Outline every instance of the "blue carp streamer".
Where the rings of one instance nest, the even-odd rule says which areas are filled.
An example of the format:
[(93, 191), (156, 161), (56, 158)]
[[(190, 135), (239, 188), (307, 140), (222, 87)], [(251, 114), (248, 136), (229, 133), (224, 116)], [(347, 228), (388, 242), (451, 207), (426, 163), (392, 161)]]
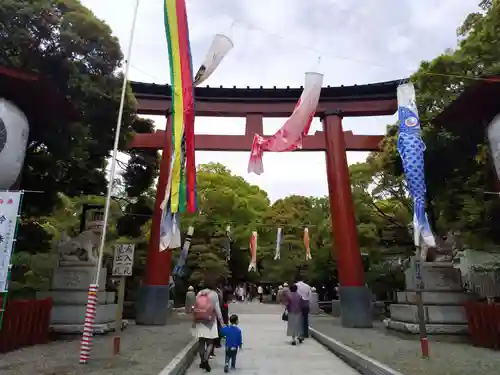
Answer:
[(183, 276), (185, 271), (185, 266), (194, 231), (194, 229), (191, 225), (188, 229), (184, 242), (184, 244), (179, 256), (177, 263), (172, 273), (176, 276)]
[(399, 125), (399, 133), (398, 137), (397, 148), (401, 158), (408, 189), (413, 199), (414, 211), (413, 223), (414, 231), (414, 241), (416, 246), (420, 246), (420, 240), (421, 238), (428, 247), (435, 247), (436, 243), (425, 210), (425, 205), (426, 187), (424, 171), (424, 157), (425, 145), (421, 137), (421, 128), (416, 103), (416, 99), (414, 87), (412, 83), (407, 83), (399, 86), (397, 90)]

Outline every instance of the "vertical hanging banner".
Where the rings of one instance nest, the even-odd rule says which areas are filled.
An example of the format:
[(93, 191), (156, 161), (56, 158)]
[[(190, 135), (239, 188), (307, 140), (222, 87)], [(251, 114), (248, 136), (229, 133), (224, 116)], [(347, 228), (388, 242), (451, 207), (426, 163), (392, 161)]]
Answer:
[(233, 47), (233, 43), (230, 38), (224, 35), (220, 34), (216, 34), (202, 64), (196, 73), (194, 85), (197, 86), (204, 82), (204, 81), (210, 77), (210, 76), (220, 64), (224, 58), (229, 52)]
[[(424, 157), (425, 145), (421, 136), (421, 128), (417, 110), (415, 90), (412, 83), (407, 83), (398, 86), (397, 93), (399, 125), (399, 131), (397, 144), (397, 148), (401, 158), (404, 172), (408, 188), (413, 199), (414, 217), (413, 215), (414, 242), (417, 247), (420, 246), (420, 241), (422, 238), (427, 247), (436, 247), (434, 235), (431, 229), (425, 210), (426, 185), (424, 171)], [(426, 256), (422, 250), (421, 254), (424, 260)]]
[(171, 182), (169, 196), (171, 213), (184, 212), (187, 205), (187, 212), (196, 212), (194, 148), (194, 95), (193, 76), (186, 5), (184, 0), (164, 0), (164, 15), (166, 35), (168, 44), (172, 103), (172, 164), (170, 174)]
[(229, 261), (231, 258), (231, 244), (232, 240), (231, 235), (231, 227), (228, 225), (226, 228), (226, 241), (225, 245), (226, 261)]
[(250, 270), (256, 271), (257, 263), (257, 232), (253, 231), (251, 236), (250, 239), (250, 246), (251, 258), (250, 263), (248, 269), (248, 271), (252, 271)]
[(257, 134), (254, 135), (248, 167), (248, 173), (254, 173), (259, 175), (263, 173), (263, 155), (264, 151), (279, 152), (291, 151), (302, 148), (302, 140), (308, 133), (319, 102), (323, 79), (323, 75), (319, 73), (309, 72), (305, 74), (305, 86), (293, 112), (282, 127), (272, 136), (267, 139)]
[(181, 247), (180, 234), (180, 218), (178, 213), (187, 212), (193, 213), (197, 211), (196, 172), (194, 134), (195, 113), (194, 109), (195, 101), (194, 87), (207, 79), (215, 70), (233, 46), (230, 39), (220, 34), (216, 35), (209, 50), (206, 58), (196, 75), (196, 83), (193, 82), (193, 72), (187, 13), (185, 0), (162, 0), (164, 5), (164, 18), (166, 37), (168, 45), (172, 107), (172, 151), (169, 178), (162, 207), (162, 217), (160, 234), (161, 238), (160, 251)]
[(276, 250), (275, 248), (275, 251), (274, 260), (279, 260), (280, 258), (280, 249), (283, 236), (282, 233), (282, 229), (281, 227), (277, 229)]
[(192, 239), (192, 238), (194, 231), (194, 227), (190, 226), (189, 226), (184, 242), (182, 250), (180, 254), (176, 265), (173, 271), (173, 274), (177, 276), (182, 276), (184, 273), (184, 269), (188, 254)]
[(312, 258), (310, 251), (310, 240), (309, 235), (308, 228), (304, 228), (304, 230), (303, 239), (306, 252), (306, 260), (311, 260)]
[(11, 257), (15, 241), (17, 219), (19, 212), (21, 196), (22, 192), (16, 192), (0, 191), (0, 293), (5, 293), (8, 289), (8, 284), (9, 266), (11, 261)]

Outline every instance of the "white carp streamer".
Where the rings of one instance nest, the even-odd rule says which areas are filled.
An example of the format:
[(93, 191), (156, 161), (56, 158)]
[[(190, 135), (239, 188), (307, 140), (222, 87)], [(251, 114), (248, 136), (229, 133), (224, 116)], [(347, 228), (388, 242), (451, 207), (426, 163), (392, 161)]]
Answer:
[(194, 79), (194, 86), (198, 86), (210, 77), (210, 76), (216, 69), (220, 64), (225, 57), (233, 47), (233, 43), (230, 38), (224, 35), (220, 34), (216, 34), (204, 60), (197, 72)]
[(275, 251), (274, 260), (276, 260), (280, 259), (280, 252), (281, 244), (283, 237), (282, 233), (282, 229), (281, 227), (277, 229), (276, 250), (275, 248)]

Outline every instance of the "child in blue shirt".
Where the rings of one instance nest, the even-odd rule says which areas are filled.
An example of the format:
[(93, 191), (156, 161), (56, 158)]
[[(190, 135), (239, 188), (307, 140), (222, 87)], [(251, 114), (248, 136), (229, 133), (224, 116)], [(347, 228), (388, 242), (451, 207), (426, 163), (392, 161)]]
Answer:
[(224, 371), (226, 374), (229, 370), (229, 362), (231, 362), (231, 368), (235, 368), (236, 359), (238, 348), (242, 348), (242, 334), (241, 330), (238, 326), (238, 316), (234, 314), (229, 319), (231, 325), (226, 326), (222, 329), (222, 333), (225, 338), (225, 345), (226, 349), (225, 354), (225, 362)]

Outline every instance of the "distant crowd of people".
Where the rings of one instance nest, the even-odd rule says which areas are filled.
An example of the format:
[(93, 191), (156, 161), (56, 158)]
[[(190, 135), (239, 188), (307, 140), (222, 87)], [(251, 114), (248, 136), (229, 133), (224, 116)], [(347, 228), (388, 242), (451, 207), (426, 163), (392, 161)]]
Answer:
[(242, 301), (252, 302), (255, 297), (258, 297), (259, 301), (262, 302), (265, 294), (268, 294), (269, 290), (261, 285), (257, 286), (250, 284), (240, 284), (235, 287), (233, 293), (233, 297), (235, 301)]

